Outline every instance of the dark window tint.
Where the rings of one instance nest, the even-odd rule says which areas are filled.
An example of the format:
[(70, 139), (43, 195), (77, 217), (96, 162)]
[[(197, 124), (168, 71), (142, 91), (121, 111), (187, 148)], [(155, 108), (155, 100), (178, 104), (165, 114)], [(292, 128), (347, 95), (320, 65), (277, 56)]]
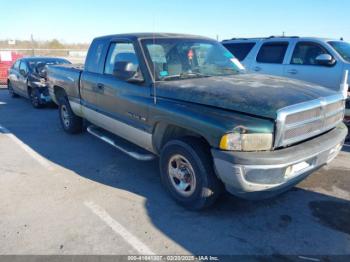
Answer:
[(317, 65), (316, 57), (320, 55), (321, 54), (328, 54), (328, 53), (324, 48), (319, 45), (315, 43), (305, 42), (299, 42), (296, 46), (294, 50), (293, 55), (291, 60), (291, 64), (304, 65)]
[(281, 64), (283, 63), (284, 57), (288, 46), (288, 42), (276, 42), (272, 43), (267, 43), (263, 44), (258, 54), (256, 61), (260, 63), (264, 63)]
[(223, 44), (236, 58), (240, 61), (244, 60), (249, 53), (255, 45), (255, 43), (251, 42), (249, 43), (231, 43)]
[(89, 50), (88, 55), (86, 59), (85, 67), (86, 71), (87, 71), (95, 73), (103, 73), (101, 72), (100, 72), (103, 65), (104, 60), (103, 53), (105, 48), (105, 44), (103, 40), (94, 40)]

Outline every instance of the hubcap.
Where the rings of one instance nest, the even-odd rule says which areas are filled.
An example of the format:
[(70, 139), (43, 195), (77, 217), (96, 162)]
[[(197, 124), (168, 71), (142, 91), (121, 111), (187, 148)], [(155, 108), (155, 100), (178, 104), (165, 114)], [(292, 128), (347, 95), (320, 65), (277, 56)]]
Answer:
[(65, 105), (61, 105), (61, 117), (63, 122), (66, 127), (69, 127), (70, 122), (69, 118), (69, 114), (66, 106)]
[(178, 154), (171, 157), (168, 164), (168, 174), (171, 182), (173, 186), (177, 192), (184, 196), (190, 196), (195, 190), (196, 180), (195, 173), (190, 162), (183, 156)]

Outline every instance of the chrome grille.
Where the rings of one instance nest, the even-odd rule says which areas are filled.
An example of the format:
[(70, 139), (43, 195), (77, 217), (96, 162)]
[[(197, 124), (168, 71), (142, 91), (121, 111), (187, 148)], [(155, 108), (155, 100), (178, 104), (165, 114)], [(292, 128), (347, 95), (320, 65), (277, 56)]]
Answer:
[(285, 146), (299, 142), (325, 132), (335, 127), (338, 123), (342, 121), (344, 117), (345, 103), (341, 94), (315, 100), (287, 107), (278, 111), (275, 143), (275, 147)]
[(287, 124), (291, 124), (308, 120), (313, 118), (317, 118), (321, 116), (322, 111), (321, 108), (312, 108), (314, 109), (307, 110), (303, 112), (300, 112), (292, 114), (287, 116), (286, 119), (285, 123)]

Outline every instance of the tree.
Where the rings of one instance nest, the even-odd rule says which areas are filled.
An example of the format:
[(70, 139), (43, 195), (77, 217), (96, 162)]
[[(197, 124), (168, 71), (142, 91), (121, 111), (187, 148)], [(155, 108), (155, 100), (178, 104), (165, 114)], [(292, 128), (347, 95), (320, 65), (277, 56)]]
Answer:
[(54, 39), (48, 42), (48, 48), (51, 49), (63, 49), (66, 47), (56, 39)]

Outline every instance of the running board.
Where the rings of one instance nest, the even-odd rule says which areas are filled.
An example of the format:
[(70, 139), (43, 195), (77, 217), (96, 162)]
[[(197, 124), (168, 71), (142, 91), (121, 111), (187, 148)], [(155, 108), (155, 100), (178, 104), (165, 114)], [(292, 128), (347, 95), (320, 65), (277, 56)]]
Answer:
[(87, 131), (94, 136), (111, 145), (122, 152), (135, 159), (141, 161), (149, 161), (155, 159), (156, 156), (141, 148), (128, 142), (121, 138), (116, 136), (105, 130), (101, 128), (92, 125), (92, 126), (87, 127)]

